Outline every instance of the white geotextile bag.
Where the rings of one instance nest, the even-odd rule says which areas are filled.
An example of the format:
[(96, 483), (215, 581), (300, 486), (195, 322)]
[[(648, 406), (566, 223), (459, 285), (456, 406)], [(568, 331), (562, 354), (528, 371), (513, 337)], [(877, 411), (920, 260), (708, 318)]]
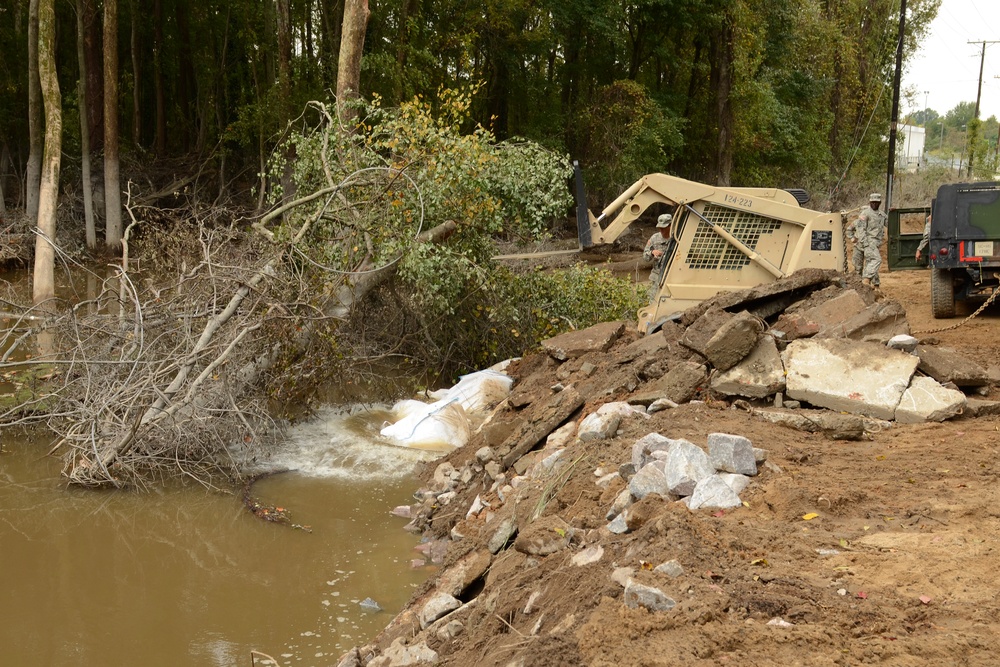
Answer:
[(392, 439), (402, 446), (435, 451), (445, 451), (466, 445), (471, 437), (471, 428), (465, 410), (457, 400), (444, 400), (429, 404), (413, 400), (403, 400), (393, 407), (394, 414), (401, 417), (396, 422), (381, 429), (381, 434)]

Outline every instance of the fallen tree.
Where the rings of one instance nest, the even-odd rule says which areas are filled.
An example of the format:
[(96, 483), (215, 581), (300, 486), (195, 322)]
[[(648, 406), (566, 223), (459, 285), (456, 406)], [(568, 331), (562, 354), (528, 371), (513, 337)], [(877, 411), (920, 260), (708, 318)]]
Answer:
[[(497, 159), (489, 133), (462, 134), (458, 128), (463, 99), (445, 97), (449, 122), (437, 122), (423, 105), (392, 113), (374, 109), (368, 135), (344, 131), (322, 104), (311, 104), (315, 125), (296, 135), (295, 192), (307, 193), (256, 219), (235, 210), (203, 207), (193, 198), (184, 210), (167, 211), (129, 202), (122, 261), (99, 272), (83, 268), (88, 286), (75, 289), (82, 296), (55, 316), (29, 323), (30, 308), (4, 341), (0, 367), (15, 373), (42, 363), (54, 369), (41, 392), (0, 414), (5, 423), (44, 421), (58, 438), (53, 450), (62, 450), (68, 482), (85, 486), (144, 486), (151, 481), (181, 474), (209, 486), (221, 472), (239, 478), (260, 458), (278, 432), (267, 404), (279, 386), (294, 381), (296, 367), (319, 346), (334, 360), (340, 344), (339, 332), (368, 294), (396, 278), (406, 287), (409, 301), (424, 315), (454, 312), (456, 304), (489, 284), (490, 235), (503, 231), (503, 220), (514, 217), (489, 190), (489, 170)], [(282, 149), (271, 166), (273, 202), (281, 202)], [(561, 195), (539, 192), (540, 201), (558, 201)]]

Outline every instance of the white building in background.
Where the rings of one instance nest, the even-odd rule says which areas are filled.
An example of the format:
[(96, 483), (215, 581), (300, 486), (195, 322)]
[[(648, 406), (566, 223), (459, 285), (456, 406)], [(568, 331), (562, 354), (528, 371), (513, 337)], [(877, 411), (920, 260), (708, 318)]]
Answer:
[(898, 126), (897, 133), (897, 168), (908, 171), (916, 171), (924, 166), (925, 128), (917, 126), (903, 124)]

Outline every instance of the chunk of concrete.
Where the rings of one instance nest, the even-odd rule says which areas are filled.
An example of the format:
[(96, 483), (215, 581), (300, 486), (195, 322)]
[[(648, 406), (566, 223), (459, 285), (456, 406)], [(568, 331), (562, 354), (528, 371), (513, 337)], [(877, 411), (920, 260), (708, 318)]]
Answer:
[(632, 496), (638, 500), (654, 493), (665, 497), (671, 492), (665, 472), (665, 461), (651, 461), (637, 471), (629, 482), (629, 490)]
[(650, 433), (636, 441), (633, 445), (631, 462), (634, 464), (637, 470), (642, 468), (649, 460), (653, 451), (665, 451), (669, 450), (672, 440), (658, 433)]
[(743, 436), (720, 433), (709, 433), (707, 440), (711, 464), (717, 470), (724, 472), (753, 476), (757, 474), (756, 459), (751, 441)]
[(895, 413), (895, 420), (900, 423), (919, 423), (927, 421), (943, 421), (961, 413), (966, 404), (966, 397), (962, 392), (944, 387), (931, 377), (917, 376), (912, 379), (910, 386), (903, 395)]
[(807, 432), (820, 432), (834, 440), (861, 440), (864, 436), (864, 422), (862, 418), (856, 415), (846, 414), (824, 410), (803, 410), (755, 409), (751, 414), (768, 422)]
[(704, 355), (717, 370), (724, 371), (730, 369), (744, 359), (754, 348), (763, 328), (762, 324), (757, 318), (745, 311), (741, 311), (723, 324), (718, 329), (706, 343)]
[(928, 345), (918, 345), (915, 351), (920, 360), (918, 369), (925, 373), (942, 384), (951, 382), (961, 387), (975, 387), (984, 386), (991, 383), (986, 369), (973, 360), (950, 348)]
[(1000, 415), (1000, 401), (987, 400), (973, 397), (967, 397), (966, 408), (963, 414), (968, 416), (975, 417), (991, 416)]
[(601, 545), (593, 545), (573, 555), (571, 559), (572, 564), (579, 567), (599, 562), (603, 556), (604, 550)]
[(806, 307), (782, 314), (774, 325), (785, 332), (789, 340), (812, 336), (829, 326), (839, 324), (861, 312), (866, 308), (866, 303), (855, 290), (846, 290), (813, 306)]
[(606, 515), (606, 519), (610, 521), (619, 515), (633, 503), (633, 497), (630, 488), (626, 487), (616, 497)]
[(737, 495), (743, 492), (749, 485), (751, 480), (749, 476), (741, 474), (729, 473), (719, 473), (719, 477), (728, 485), (730, 486)]
[(789, 397), (833, 410), (865, 415), (888, 420), (894, 417), (896, 408), (916, 369), (919, 360), (914, 356), (873, 343), (838, 339), (813, 339), (793, 340), (781, 355), (786, 372), (786, 392)]
[(663, 461), (665, 478), (668, 492), (678, 496), (687, 496), (692, 494), (698, 482), (714, 474), (715, 470), (704, 450), (693, 443), (682, 439), (673, 441), (667, 453), (667, 458)]
[(698, 389), (704, 386), (708, 377), (706, 365), (691, 361), (687, 361), (678, 364), (671, 368), (666, 374), (654, 381), (648, 383), (629, 400), (639, 403), (650, 404), (661, 398), (666, 398), (675, 403), (685, 403), (694, 396)]
[(630, 580), (625, 587), (624, 600), (626, 606), (633, 609), (641, 607), (653, 611), (668, 611), (676, 606), (676, 602), (660, 590), (656, 588), (637, 583)]
[(680, 342), (686, 347), (706, 357), (706, 351), (709, 342), (722, 327), (734, 317), (731, 313), (717, 308), (713, 308), (706, 311), (688, 326)]
[(887, 343), (887, 347), (900, 350), (911, 354), (915, 349), (919, 342), (916, 338), (910, 335), (903, 334), (892, 337)]
[(898, 301), (887, 299), (875, 303), (867, 307), (862, 311), (846, 319), (823, 328), (815, 337), (819, 339), (836, 338), (846, 338), (862, 341), (874, 341), (884, 344), (893, 337), (902, 334), (909, 334), (910, 332), (905, 310)]
[(557, 516), (549, 515), (541, 518), (530, 524), (527, 528), (520, 531), (514, 543), (515, 550), (531, 556), (546, 556), (568, 547), (574, 531), (571, 526)]
[(582, 330), (568, 332), (543, 341), (542, 346), (553, 358), (562, 361), (579, 357), (590, 352), (606, 352), (618, 339), (624, 333), (626, 326), (624, 322), (604, 322)]
[(476, 581), (484, 576), (491, 563), (491, 554), (484, 550), (474, 550), (458, 559), (455, 563), (442, 573), (438, 579), (436, 587), (440, 592), (458, 597)]
[(450, 612), (462, 606), (461, 601), (446, 593), (437, 593), (428, 600), (423, 606), (419, 615), (419, 620), (421, 629), (425, 629), (435, 621)]
[(517, 532), (517, 523), (515, 517), (504, 517), (494, 530), (487, 544), (487, 547), (490, 553), (495, 554), (499, 552), (510, 540)]
[(764, 334), (749, 355), (732, 368), (714, 375), (710, 385), (714, 391), (727, 395), (737, 395), (755, 398), (763, 398), (785, 389), (785, 375), (780, 355), (773, 337)]
[(717, 474), (708, 477), (699, 482), (690, 497), (688, 506), (691, 510), (704, 509), (726, 509), (741, 506), (742, 502), (737, 493)]
[(671, 560), (660, 564), (654, 568), (654, 571), (658, 573), (664, 574), (672, 578), (680, 577), (684, 572), (683, 566), (676, 560)]
[(411, 646), (406, 645), (404, 639), (400, 637), (394, 640), (392, 644), (379, 656), (367, 663), (367, 667), (408, 667), (420, 665), (429, 665), (437, 663), (439, 658), (438, 653), (432, 649), (424, 642), (420, 642)]

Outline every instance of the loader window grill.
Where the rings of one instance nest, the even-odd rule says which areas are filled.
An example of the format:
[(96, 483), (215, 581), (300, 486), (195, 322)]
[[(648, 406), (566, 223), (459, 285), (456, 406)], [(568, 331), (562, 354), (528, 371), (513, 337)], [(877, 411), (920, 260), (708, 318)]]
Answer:
[[(750, 263), (750, 259), (738, 249), (731, 245), (703, 220), (699, 221), (687, 258), (688, 267), (694, 269), (706, 269), (739, 270)], [(723, 207), (716, 205), (706, 205), (703, 215), (705, 219), (720, 226), (749, 248), (755, 250), (761, 235), (773, 233), (781, 227), (782, 222), (743, 211)]]

